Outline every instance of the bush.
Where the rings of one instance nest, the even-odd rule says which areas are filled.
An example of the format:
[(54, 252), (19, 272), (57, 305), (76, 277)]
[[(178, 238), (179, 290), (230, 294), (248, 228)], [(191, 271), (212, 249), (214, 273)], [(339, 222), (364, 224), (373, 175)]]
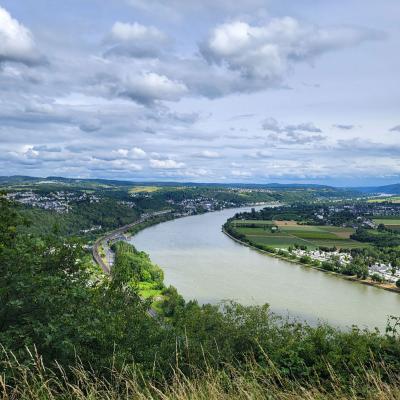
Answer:
[(300, 257), (299, 262), (303, 264), (310, 264), (312, 261), (311, 257), (307, 256), (308, 255), (304, 255)]
[(384, 281), (383, 277), (376, 273), (375, 272), (372, 276), (371, 274), (371, 279), (375, 282), (383, 283), (382, 282)]

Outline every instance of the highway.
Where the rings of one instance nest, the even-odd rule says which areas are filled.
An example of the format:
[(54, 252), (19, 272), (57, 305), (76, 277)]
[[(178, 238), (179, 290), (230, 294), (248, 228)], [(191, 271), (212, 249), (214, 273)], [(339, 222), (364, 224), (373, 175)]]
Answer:
[[(109, 276), (111, 272), (112, 263), (110, 261), (114, 259), (114, 255), (111, 250), (108, 244), (111, 241), (116, 239), (127, 231), (131, 228), (152, 218), (152, 217), (169, 213), (172, 210), (157, 212), (149, 214), (130, 224), (125, 225), (115, 230), (110, 232), (104, 236), (96, 240), (93, 246), (92, 252), (93, 258), (95, 261), (102, 269)], [(150, 317), (155, 318), (157, 317), (157, 313), (151, 308), (147, 309), (147, 313)], [(107, 262), (104, 261), (99, 252), (99, 250), (102, 245), (106, 255)]]

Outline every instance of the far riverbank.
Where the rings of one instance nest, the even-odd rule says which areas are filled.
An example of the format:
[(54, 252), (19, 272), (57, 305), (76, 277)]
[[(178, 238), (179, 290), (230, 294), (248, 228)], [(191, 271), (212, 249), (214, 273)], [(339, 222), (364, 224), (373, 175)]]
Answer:
[(279, 254), (266, 251), (259, 248), (248, 243), (242, 241), (229, 234), (222, 226), (222, 232), (231, 239), (240, 244), (256, 251), (265, 255), (283, 260), (290, 263), (295, 264), (299, 266), (305, 266), (325, 273), (333, 276), (337, 276), (351, 282), (356, 282), (361, 284), (370, 286), (400, 294), (400, 289), (393, 285), (373, 281), (370, 279), (366, 280), (357, 278), (356, 276), (348, 276), (332, 271), (328, 271), (321, 268), (312, 264), (306, 263), (301, 263), (296, 259), (289, 258)]

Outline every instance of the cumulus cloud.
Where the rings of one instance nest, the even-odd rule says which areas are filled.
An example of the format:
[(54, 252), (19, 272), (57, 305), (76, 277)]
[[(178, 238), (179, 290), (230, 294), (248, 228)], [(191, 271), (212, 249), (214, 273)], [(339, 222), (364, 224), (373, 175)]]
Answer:
[(225, 23), (216, 27), (211, 33), (208, 39), (201, 47), (202, 54), (209, 63), (224, 66), (230, 70), (239, 72), (241, 76), (250, 80), (262, 82), (266, 85), (272, 85), (280, 82), (295, 63), (307, 61), (312, 61), (322, 54), (335, 50), (357, 45), (362, 42), (380, 37), (376, 32), (366, 29), (345, 27), (325, 28), (303, 24), (291, 17), (273, 19), (265, 25), (255, 26), (243, 21), (236, 21)]
[(200, 152), (195, 154), (196, 157), (210, 159), (216, 159), (221, 157), (221, 154), (215, 151), (208, 150), (204, 150)]
[(298, 145), (311, 144), (323, 141), (327, 138), (320, 133), (322, 133), (321, 129), (317, 127), (311, 122), (285, 125), (280, 123), (275, 118), (267, 118), (262, 123), (262, 128), (270, 133), (267, 136), (267, 144), (270, 145), (282, 144), (291, 145)]
[(389, 130), (392, 132), (400, 132), (400, 125), (396, 125), (398, 126), (395, 126)]
[(116, 22), (113, 26), (110, 33), (104, 42), (111, 46), (106, 52), (106, 56), (113, 55), (121, 55), (135, 57), (157, 57), (163, 49), (169, 43), (166, 35), (154, 26), (145, 26), (136, 22), (130, 23)]
[(351, 130), (355, 128), (355, 125), (347, 124), (337, 124), (333, 125), (333, 127), (343, 130)]
[(199, 15), (221, 13), (226, 17), (226, 15), (234, 15), (243, 12), (253, 11), (266, 6), (266, 0), (250, 0), (234, 2), (230, 0), (204, 0), (200, 1), (196, 0), (171, 0), (167, 1), (163, 0), (126, 0), (126, 2), (136, 8), (147, 12), (179, 19), (184, 15), (190, 14), (194, 14), (198, 17)]
[(185, 167), (185, 163), (176, 161), (171, 159), (160, 160), (158, 159), (150, 159), (150, 167), (154, 169), (168, 169), (166, 170), (175, 169), (180, 169)]
[(147, 154), (143, 149), (136, 147), (133, 148), (129, 150), (127, 149), (119, 149), (115, 151), (115, 154), (123, 158), (128, 158), (138, 160), (147, 158)]
[(90, 119), (90, 120), (82, 122), (79, 127), (82, 131), (90, 133), (91, 132), (95, 132), (101, 129), (101, 121), (100, 121), (97, 119)]
[(400, 154), (400, 145), (396, 143), (387, 143), (377, 142), (362, 138), (358, 137), (342, 140), (337, 140), (335, 147), (342, 150), (346, 150), (350, 152), (359, 152), (364, 154), (389, 155), (396, 155)]
[(252, 176), (252, 173), (247, 171), (239, 170), (232, 170), (231, 173), (232, 176), (237, 177), (243, 178), (247, 178)]
[(271, 158), (273, 153), (271, 151), (267, 150), (256, 150), (246, 155), (250, 158), (255, 158), (253, 159), (261, 158), (259, 159)]
[(296, 124), (283, 125), (279, 123), (276, 119), (272, 118), (266, 118), (262, 123), (262, 127), (264, 130), (276, 133), (287, 133), (287, 134), (295, 132), (319, 133), (322, 133), (321, 129), (317, 127), (311, 122)]
[(14, 62), (18, 62), (30, 65), (35, 64), (41, 61), (41, 57), (38, 51), (32, 34), (28, 28), (21, 24), (8, 13), (4, 8), (0, 7), (0, 63), (8, 61)]
[(39, 152), (61, 152), (62, 150), (62, 148), (57, 146), (37, 145), (32, 147), (33, 150)]
[(183, 83), (169, 79), (167, 76), (152, 72), (140, 75), (126, 78), (123, 83), (119, 93), (120, 96), (128, 97), (136, 102), (144, 104), (151, 104), (155, 101), (159, 100), (170, 101), (177, 101), (188, 92), (187, 86)]

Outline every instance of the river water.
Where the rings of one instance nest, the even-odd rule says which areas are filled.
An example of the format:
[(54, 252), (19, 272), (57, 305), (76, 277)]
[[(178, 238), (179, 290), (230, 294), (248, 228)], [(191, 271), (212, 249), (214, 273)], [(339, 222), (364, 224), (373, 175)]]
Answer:
[(174, 285), (186, 300), (196, 299), (201, 303), (217, 303), (223, 300), (232, 300), (248, 305), (268, 303), (274, 312), (314, 324), (321, 320), (342, 328), (347, 328), (354, 324), (363, 327), (384, 329), (389, 315), (400, 315), (400, 295), (369, 286), (347, 281), (342, 278), (280, 260), (257, 252), (233, 241), (221, 232), (221, 227), (225, 221), (236, 213), (246, 209), (228, 209), (221, 211), (177, 219), (148, 228), (134, 236), (131, 241), (138, 249), (147, 252), (153, 261), (164, 269), (166, 285)]

